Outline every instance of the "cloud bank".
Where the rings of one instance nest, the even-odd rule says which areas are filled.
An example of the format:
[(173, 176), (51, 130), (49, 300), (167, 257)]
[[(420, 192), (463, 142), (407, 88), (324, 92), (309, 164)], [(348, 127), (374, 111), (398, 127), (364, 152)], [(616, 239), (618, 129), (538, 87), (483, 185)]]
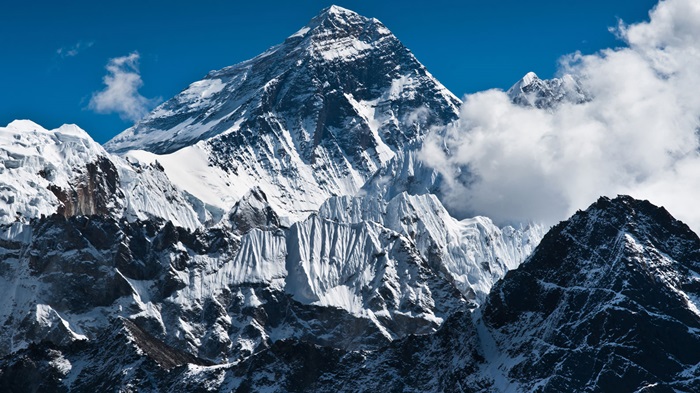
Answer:
[(124, 120), (137, 121), (147, 114), (161, 99), (160, 98), (150, 99), (143, 96), (138, 91), (143, 85), (138, 66), (139, 55), (136, 51), (128, 55), (110, 59), (106, 67), (108, 73), (103, 79), (105, 86), (103, 90), (93, 93), (88, 108), (98, 113), (116, 113)]
[(466, 96), (459, 122), (443, 132), (430, 135), (421, 153), (422, 159), (441, 173), (445, 179), (443, 192), (446, 205), (460, 215), (486, 215), (501, 223), (534, 220), (551, 224), (590, 204), (600, 195), (628, 194), (665, 207), (695, 230), (700, 232), (700, 158), (698, 154), (700, 127), (700, 4), (697, 0), (666, 0), (657, 4), (649, 14), (650, 21), (629, 25), (622, 22), (613, 30), (625, 43), (625, 47), (604, 50), (592, 55), (576, 53), (561, 58), (560, 74), (571, 74), (594, 99), (582, 104), (563, 103), (550, 110), (523, 107), (512, 104), (506, 94), (497, 89)]

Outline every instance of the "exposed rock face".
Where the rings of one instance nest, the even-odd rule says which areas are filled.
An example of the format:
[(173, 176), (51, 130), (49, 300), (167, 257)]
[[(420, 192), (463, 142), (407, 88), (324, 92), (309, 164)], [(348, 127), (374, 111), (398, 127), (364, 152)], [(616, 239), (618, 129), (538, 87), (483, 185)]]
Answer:
[(84, 215), (112, 215), (119, 207), (119, 203), (124, 197), (119, 185), (119, 177), (117, 169), (108, 158), (101, 156), (95, 161), (86, 164), (86, 172), (71, 180), (69, 188), (65, 190), (54, 184), (49, 185), (49, 189), (58, 199), (61, 203), (57, 212), (65, 217)]
[(263, 191), (258, 188), (254, 188), (240, 200), (236, 204), (229, 214), (229, 219), (233, 229), (243, 233), (247, 232), (254, 228), (265, 229), (281, 227), (281, 225), (279, 217), (269, 204), (267, 197)]

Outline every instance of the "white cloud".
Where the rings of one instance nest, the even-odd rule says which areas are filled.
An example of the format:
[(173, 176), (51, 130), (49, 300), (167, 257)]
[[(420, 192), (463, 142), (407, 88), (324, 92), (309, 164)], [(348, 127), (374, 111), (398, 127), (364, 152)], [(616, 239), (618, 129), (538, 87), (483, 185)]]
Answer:
[(94, 45), (94, 41), (84, 42), (85, 41), (80, 41), (75, 44), (70, 46), (62, 47), (56, 50), (56, 53), (60, 58), (73, 57), (77, 56), (78, 54)]
[(143, 96), (138, 91), (143, 84), (138, 67), (139, 55), (136, 51), (128, 55), (110, 59), (106, 67), (108, 74), (102, 79), (106, 86), (103, 90), (93, 93), (88, 108), (98, 113), (117, 113), (124, 120), (136, 121), (140, 119), (159, 102), (161, 98), (150, 99)]
[(608, 49), (592, 55), (572, 54), (562, 58), (560, 72), (573, 74), (594, 98), (589, 102), (577, 105), (565, 103), (552, 110), (519, 107), (511, 103), (503, 91), (492, 90), (466, 96), (458, 125), (445, 131), (445, 135), (434, 134), (427, 140), (422, 155), (424, 160), (445, 175), (445, 204), (463, 215), (484, 214), (501, 222), (534, 220), (552, 223), (565, 218), (576, 210), (585, 208), (600, 195), (628, 194), (663, 206), (696, 230), (700, 230), (700, 162), (698, 137), (700, 132), (700, 4), (697, 0), (665, 0), (650, 11), (650, 21), (629, 25), (621, 22), (616, 32), (627, 44), (624, 48)]

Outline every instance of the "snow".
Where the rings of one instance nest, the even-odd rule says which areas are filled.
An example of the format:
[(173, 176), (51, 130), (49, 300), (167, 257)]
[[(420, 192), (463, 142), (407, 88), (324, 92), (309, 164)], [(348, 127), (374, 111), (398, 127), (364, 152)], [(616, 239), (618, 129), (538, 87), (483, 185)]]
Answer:
[(298, 37), (302, 37), (312, 29), (309, 27), (304, 27), (302, 28), (292, 35), (288, 37), (288, 39), (291, 38)]
[(150, 165), (157, 161), (165, 170), (166, 175), (171, 179), (174, 185), (181, 189), (186, 191), (205, 203), (227, 210), (249, 190), (242, 187), (240, 183), (233, 185), (226, 181), (226, 174), (220, 169), (209, 166), (208, 155), (202, 144), (200, 143), (173, 153), (164, 155), (157, 155), (149, 152), (136, 150), (127, 152), (124, 156), (140, 163)]
[(335, 286), (327, 290), (321, 294), (319, 300), (312, 303), (322, 306), (340, 308), (346, 310), (355, 315), (364, 315), (365, 311), (362, 303), (362, 299), (355, 293), (355, 289), (343, 284)]
[(440, 263), (451, 276), (460, 291), (468, 298), (476, 297), (478, 303), (486, 296), (495, 282), (504, 276), (507, 271), (517, 267), (539, 242), (544, 233), (544, 228), (537, 225), (515, 229), (511, 227), (498, 228), (486, 217), (477, 217), (460, 221), (451, 217), (437, 197), (431, 194), (412, 195), (402, 192), (387, 202), (379, 200), (374, 197), (332, 197), (322, 205), (318, 215), (340, 222), (348, 223), (375, 222), (404, 235), (412, 240), (425, 258), (430, 258), (430, 254), (435, 247), (441, 251)]
[(351, 94), (345, 93), (345, 97), (353, 106), (358, 113), (366, 122), (372, 132), (372, 135), (376, 145), (374, 149), (379, 159), (379, 164), (384, 164), (394, 157), (396, 154), (382, 139), (379, 134), (379, 128), (381, 127), (382, 123), (376, 112), (376, 106), (379, 100), (365, 101), (357, 101)]
[(54, 213), (59, 205), (59, 201), (48, 188), (51, 183), (64, 189), (68, 188), (70, 182), (85, 165), (107, 154), (102, 147), (93, 141), (86, 132), (73, 125), (65, 125), (53, 130), (48, 130), (29, 120), (15, 120), (6, 127), (0, 127), (0, 224), (8, 224), (16, 221), (27, 222), (32, 218)]
[[(311, 212), (317, 209), (326, 198), (334, 193), (349, 194), (356, 193), (363, 183), (363, 178), (355, 172), (328, 178), (314, 172), (313, 168), (304, 162), (295, 151), (289, 148), (287, 157), (288, 163), (280, 164), (299, 170), (299, 176), (286, 176), (279, 174), (281, 168), (270, 168), (267, 164), (267, 152), (246, 149), (237, 164), (248, 169), (239, 170), (235, 173), (225, 171), (218, 167), (210, 165), (209, 157), (212, 153), (205, 143), (201, 142), (170, 154), (160, 155), (144, 151), (129, 151), (125, 155), (128, 159), (148, 165), (158, 162), (174, 185), (190, 194), (215, 210), (228, 211), (246, 194), (252, 189), (258, 187), (267, 195), (272, 207), (284, 217), (289, 217), (292, 223), (304, 218)], [(331, 166), (331, 159), (321, 155), (318, 160), (320, 164), (326, 162)], [(288, 137), (284, 146), (290, 146), (292, 137)]]
[(330, 5), (327, 10), (327, 13), (333, 15), (342, 15), (346, 16), (359, 17), (359, 15), (355, 12), (346, 8), (340, 6), (334, 5)]
[(64, 357), (63, 357), (61, 353), (57, 351), (55, 351), (58, 356), (50, 361), (49, 364), (52, 368), (56, 370), (62, 375), (68, 375), (72, 369), (72, 365), (70, 361)]
[(247, 307), (251, 307), (255, 308), (260, 306), (264, 304), (257, 296), (253, 288), (248, 288), (245, 290), (244, 299), (245, 299), (243, 304)]
[(207, 99), (217, 93), (221, 92), (227, 85), (220, 79), (205, 79), (192, 83), (182, 94), (184, 99), (191, 103), (190, 108), (202, 106), (208, 104)]
[(325, 61), (332, 61), (338, 59), (342, 59), (355, 58), (364, 52), (373, 48), (372, 45), (357, 39), (346, 39), (348, 40), (337, 41), (330, 45), (318, 45), (313, 48), (314, 53), (321, 56)]
[(533, 72), (528, 72), (522, 79), (520, 82), (520, 87), (522, 88), (530, 85), (535, 81), (539, 79), (537, 75)]
[(119, 173), (121, 187), (126, 195), (124, 202), (124, 215), (129, 221), (146, 220), (153, 218), (160, 218), (171, 222), (175, 225), (193, 230), (219, 217), (221, 213), (214, 209), (207, 209), (201, 201), (183, 192), (172, 184), (166, 173), (162, 172), (153, 162), (147, 165), (139, 166), (137, 171), (130, 162), (119, 157), (112, 156), (112, 160), (117, 166)]
[(46, 328), (48, 332), (53, 326), (59, 325), (63, 326), (70, 336), (71, 340), (87, 340), (87, 337), (83, 334), (76, 332), (75, 330), (81, 330), (78, 328), (73, 330), (71, 324), (65, 319), (52, 307), (46, 304), (36, 304), (34, 317), (39, 327)]

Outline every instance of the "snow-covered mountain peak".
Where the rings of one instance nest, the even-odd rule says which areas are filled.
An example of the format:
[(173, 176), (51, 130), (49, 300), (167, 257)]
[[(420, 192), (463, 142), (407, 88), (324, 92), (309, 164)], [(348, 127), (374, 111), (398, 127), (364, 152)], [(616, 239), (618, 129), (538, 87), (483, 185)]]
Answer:
[(528, 86), (541, 80), (539, 78), (535, 73), (531, 71), (526, 74), (520, 81), (516, 83), (516, 86), (519, 86), (521, 88)]
[(289, 37), (286, 43), (295, 43), (299, 38), (303, 39), (299, 45), (322, 61), (344, 61), (369, 51), (378, 46), (385, 45), (382, 41), (386, 39), (397, 40), (395, 36), (377, 19), (364, 17), (352, 11), (336, 6), (331, 6), (312, 19), (310, 23), (293, 35)]
[(288, 38), (292, 39), (296, 37), (310, 37), (317, 41), (322, 41), (335, 40), (341, 37), (349, 37), (361, 38), (365, 41), (376, 41), (383, 37), (392, 35), (390, 31), (380, 22), (374, 18), (368, 18), (360, 15), (353, 11), (337, 6), (330, 6), (322, 11), (316, 16), (303, 28)]
[(267, 195), (269, 203), (279, 214), (297, 220), (305, 217), (331, 195), (354, 195), (376, 171), (403, 150), (416, 148), (432, 127), (440, 127), (457, 118), (460, 101), (433, 77), (405, 46), (378, 21), (338, 7), (330, 7), (312, 19), (310, 23), (281, 44), (250, 60), (212, 72), (157, 108), (142, 120), (106, 144), (107, 150), (128, 155), (136, 149), (151, 152), (171, 179), (184, 190), (223, 211), (229, 211), (240, 197), (257, 185)]
[(555, 78), (547, 80), (540, 79), (534, 72), (529, 72), (506, 92), (513, 102), (520, 105), (534, 107), (542, 109), (549, 109), (561, 103), (566, 102), (576, 104), (585, 102), (590, 99), (580, 84), (572, 75), (566, 74), (559, 78)]
[(320, 11), (318, 15), (311, 19), (311, 20), (305, 27), (311, 29), (321, 26), (325, 29), (334, 30), (341, 29), (344, 27), (355, 24), (362, 24), (370, 20), (353, 11), (336, 5), (332, 5)]
[[(49, 130), (31, 120), (25, 119), (19, 119), (11, 122), (5, 127), (0, 127), (0, 132), (5, 138), (10, 137), (15, 140), (12, 144), (17, 146), (36, 145), (40, 148), (43, 143), (43, 139), (47, 138), (69, 142), (78, 142), (94, 153), (101, 154), (105, 154), (104, 150), (100, 145), (93, 141), (87, 132), (74, 124), (65, 124), (53, 130)], [(1, 146), (6, 147), (8, 143)]]
[(336, 5), (331, 5), (320, 12), (321, 15), (328, 15), (329, 17), (336, 16), (350, 16), (354, 17), (359, 15), (355, 12), (346, 8)]

